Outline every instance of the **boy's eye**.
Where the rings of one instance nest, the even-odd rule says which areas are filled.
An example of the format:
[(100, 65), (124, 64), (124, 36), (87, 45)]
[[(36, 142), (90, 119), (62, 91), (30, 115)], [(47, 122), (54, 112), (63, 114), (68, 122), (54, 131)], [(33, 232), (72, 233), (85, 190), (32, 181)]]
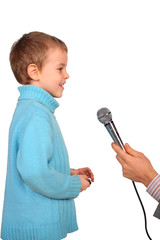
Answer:
[(60, 68), (57, 70), (62, 71), (63, 68)]

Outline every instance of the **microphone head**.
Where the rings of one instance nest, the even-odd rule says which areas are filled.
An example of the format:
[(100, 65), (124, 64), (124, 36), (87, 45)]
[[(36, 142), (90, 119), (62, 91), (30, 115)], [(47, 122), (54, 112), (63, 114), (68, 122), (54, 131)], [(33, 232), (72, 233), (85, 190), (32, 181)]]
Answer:
[(98, 110), (97, 115), (99, 121), (105, 125), (109, 123), (111, 120), (112, 122), (112, 115), (110, 110), (106, 108), (102, 108)]

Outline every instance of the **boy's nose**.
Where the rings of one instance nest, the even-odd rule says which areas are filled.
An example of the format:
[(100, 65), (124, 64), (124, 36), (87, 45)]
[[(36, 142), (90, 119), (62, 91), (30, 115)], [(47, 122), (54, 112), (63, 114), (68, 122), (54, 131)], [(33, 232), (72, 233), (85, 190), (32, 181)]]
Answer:
[(70, 78), (69, 77), (69, 75), (66, 71), (65, 78), (66, 79)]

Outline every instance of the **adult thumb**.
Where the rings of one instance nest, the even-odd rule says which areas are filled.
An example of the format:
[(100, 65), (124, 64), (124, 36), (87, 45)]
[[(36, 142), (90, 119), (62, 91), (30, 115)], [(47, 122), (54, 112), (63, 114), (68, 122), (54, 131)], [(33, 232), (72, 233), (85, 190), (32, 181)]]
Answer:
[(127, 142), (125, 145), (125, 149), (127, 153), (133, 156), (136, 156), (137, 155), (137, 151), (136, 151), (132, 148), (130, 146)]

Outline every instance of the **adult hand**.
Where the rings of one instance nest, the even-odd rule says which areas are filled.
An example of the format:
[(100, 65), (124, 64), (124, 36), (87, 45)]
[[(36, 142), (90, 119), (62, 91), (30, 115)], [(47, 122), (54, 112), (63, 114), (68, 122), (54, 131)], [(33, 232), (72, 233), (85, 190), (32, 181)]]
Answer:
[(144, 184), (147, 187), (150, 183), (158, 174), (154, 169), (151, 164), (151, 163), (147, 157), (144, 154), (137, 151), (133, 149), (127, 144), (125, 144), (125, 148), (126, 152), (123, 151), (119, 146), (114, 143), (112, 143), (112, 147), (115, 152), (117, 153), (116, 157), (118, 161), (119, 161), (122, 167), (124, 177), (136, 182), (140, 182)]

